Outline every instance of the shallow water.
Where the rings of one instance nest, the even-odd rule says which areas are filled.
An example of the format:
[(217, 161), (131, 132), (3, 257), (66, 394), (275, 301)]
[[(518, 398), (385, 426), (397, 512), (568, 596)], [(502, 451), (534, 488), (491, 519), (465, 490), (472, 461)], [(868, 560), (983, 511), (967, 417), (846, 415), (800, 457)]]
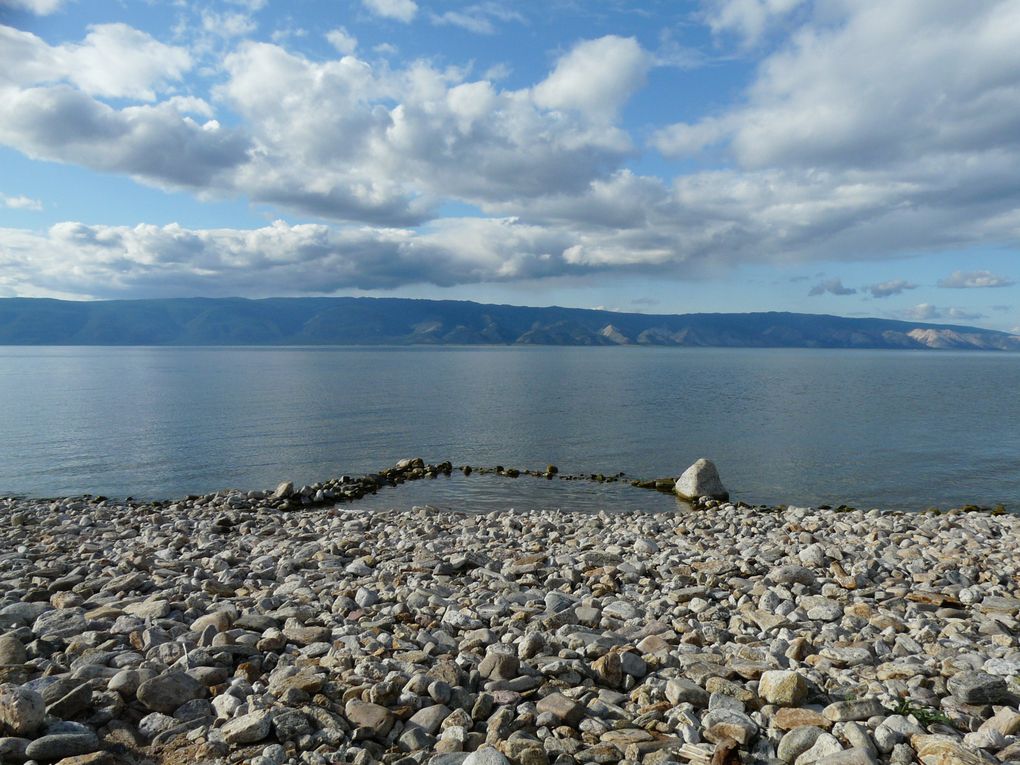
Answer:
[[(1020, 505), (1020, 355), (883, 351), (632, 348), (4, 348), (0, 352), (0, 493), (45, 496), (85, 493), (153, 498), (202, 493), (226, 487), (267, 488), (286, 478), (299, 483), (377, 470), (407, 456), (465, 464), (541, 468), (552, 462), (565, 472), (624, 472), (642, 478), (675, 475), (700, 456), (713, 458), (734, 497), (753, 503), (836, 504), (911, 509), (972, 503)], [(625, 504), (657, 508), (672, 498), (623, 486), (522, 479), (421, 481), (389, 491), (394, 505), (475, 503), (592, 508)]]

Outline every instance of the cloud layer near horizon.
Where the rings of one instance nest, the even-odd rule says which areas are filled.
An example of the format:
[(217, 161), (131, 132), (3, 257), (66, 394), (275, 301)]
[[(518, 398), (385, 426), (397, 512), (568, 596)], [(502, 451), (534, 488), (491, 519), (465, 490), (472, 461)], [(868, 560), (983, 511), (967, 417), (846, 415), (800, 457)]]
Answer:
[[(282, 222), (252, 230), (190, 230), (180, 226), (111, 227), (98, 222), (63, 223), (43, 231), (0, 230), (0, 291), (94, 295), (323, 293), (351, 287), (373, 289), (420, 283), (447, 285), (621, 270), (682, 276), (748, 262), (880, 259), (975, 245), (1017, 245), (1020, 232), (1020, 5), (1003, 0), (968, 3), (910, 0), (892, 4), (875, 0), (731, 2), (708, 5), (704, 21), (719, 35), (738, 35), (738, 45), (754, 47), (777, 24), (793, 25), (763, 56), (742, 98), (730, 107), (687, 123), (628, 130), (621, 116), (656, 68), (669, 63), (632, 37), (613, 35), (578, 41), (551, 60), (544, 78), (514, 89), (461, 67), (417, 59), (395, 63), (365, 54), (345, 31), (339, 57), (316, 61), (280, 43), (236, 37), (212, 65), (195, 45), (162, 41), (124, 24), (92, 25), (80, 41), (54, 45), (27, 31), (0, 25), (0, 142), (32, 158), (74, 164), (205, 198), (239, 198), (323, 223), (292, 225)], [(403, 25), (422, 15), (424, 5), (407, 0), (364, 0), (364, 11)], [(637, 172), (633, 162), (658, 155), (685, 161), (716, 157), (714, 165), (690, 171)], [(473, 206), (484, 218), (442, 216), (449, 202)], [(979, 272), (948, 276), (946, 286), (982, 286)], [(211, 85), (199, 94), (186, 85), (195, 68), (204, 68)], [(912, 289), (906, 282), (869, 287), (876, 298)], [(21, 6), (52, 13), (60, 3), (21, 0)], [(851, 294), (852, 290), (836, 283), (817, 285), (818, 293)]]

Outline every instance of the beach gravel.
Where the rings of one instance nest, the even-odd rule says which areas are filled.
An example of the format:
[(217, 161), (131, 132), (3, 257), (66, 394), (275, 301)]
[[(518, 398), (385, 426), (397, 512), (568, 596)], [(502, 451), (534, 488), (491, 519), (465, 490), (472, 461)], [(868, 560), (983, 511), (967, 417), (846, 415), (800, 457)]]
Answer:
[[(307, 498), (369, 490), (371, 485), (349, 479), (328, 485), (209, 495), (160, 503), (89, 498), (0, 500), (0, 756), (4, 763), (251, 763), (265, 765), (345, 763), (571, 765), (575, 763), (865, 765), (978, 765), (1020, 761), (1020, 517), (976, 512), (920, 513), (756, 507), (708, 499), (674, 513), (532, 511), (477, 514), (431, 508), (374, 512)], [(410, 460), (371, 481), (446, 469)]]

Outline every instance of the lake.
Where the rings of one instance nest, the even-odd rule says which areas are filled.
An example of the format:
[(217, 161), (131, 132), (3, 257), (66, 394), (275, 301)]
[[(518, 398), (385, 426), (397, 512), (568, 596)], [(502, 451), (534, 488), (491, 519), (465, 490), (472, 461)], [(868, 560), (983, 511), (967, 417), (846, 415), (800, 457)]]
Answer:
[[(269, 488), (285, 478), (300, 483), (379, 470), (408, 455), (461, 464), (541, 468), (550, 463), (569, 473), (625, 473), (642, 478), (676, 475), (700, 456), (713, 458), (734, 498), (756, 503), (835, 504), (902, 509), (1004, 503), (1012, 510), (1020, 507), (1020, 355), (962, 352), (553, 347), (461, 348), (210, 348), (0, 347), (0, 494), (51, 496), (87, 493), (162, 499), (224, 488)], [(372, 502), (395, 506), (419, 504), (474, 508), (549, 506), (589, 509), (674, 508), (673, 498), (620, 485), (459, 476), (415, 483), (382, 492)]]

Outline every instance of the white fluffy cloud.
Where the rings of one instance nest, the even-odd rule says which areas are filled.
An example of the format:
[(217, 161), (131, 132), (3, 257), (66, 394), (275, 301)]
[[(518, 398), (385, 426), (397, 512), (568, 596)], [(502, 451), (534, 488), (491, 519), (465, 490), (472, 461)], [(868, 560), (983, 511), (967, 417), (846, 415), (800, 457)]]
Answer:
[(357, 38), (353, 35), (344, 27), (338, 27), (326, 33), (326, 37), (329, 43), (340, 53), (344, 55), (350, 55), (354, 54), (357, 48), (358, 42)]
[(405, 23), (412, 22), (419, 8), (414, 0), (362, 0), (363, 6), (372, 13), (379, 16), (396, 20)]
[(590, 118), (610, 122), (616, 117), (620, 109), (633, 93), (644, 84), (646, 75), (652, 64), (652, 58), (634, 38), (610, 35), (598, 39), (581, 42), (560, 59), (548, 77), (534, 88), (534, 100), (540, 106), (551, 109), (574, 110)]
[(70, 82), (85, 93), (94, 96), (154, 101), (157, 91), (165, 90), (169, 84), (180, 79), (192, 66), (191, 56), (184, 48), (163, 44), (147, 34), (120, 23), (93, 25), (82, 42), (51, 46), (36, 35), (0, 25), (0, 81), (23, 85), (63, 81)]
[[(730, 169), (684, 176), (676, 182), (686, 197), (705, 203), (714, 194), (719, 213), (731, 220), (733, 235), (755, 231), (764, 238), (758, 252), (775, 256), (856, 258), (885, 257), (983, 242), (1016, 242), (1020, 237), (1020, 178), (1005, 169), (1020, 164), (1020, 112), (1014, 107), (1020, 96), (1020, 4), (999, 0), (964, 4), (923, 0), (834, 0), (802, 9), (814, 13), (780, 48), (763, 60), (742, 104), (696, 121), (665, 126), (652, 137), (652, 145), (669, 157), (690, 158), (713, 146), (729, 159)], [(792, 10), (794, 3), (748, 2), (718, 5), (717, 23), (731, 30), (746, 27), (758, 12)]]
[(0, 193), (0, 205), (12, 209), (35, 211), (41, 211), (43, 207), (42, 203), (38, 200), (23, 195), (11, 196)]
[[(659, 152), (691, 162), (673, 178), (644, 175), (626, 166), (650, 168), (633, 140), (651, 132), (624, 123), (625, 107), (660, 61), (631, 37), (613, 35), (576, 42), (530, 82), (509, 86), (495, 76), (433, 60), (376, 61), (344, 27), (325, 34), (341, 56), (314, 59), (282, 44), (228, 39), (216, 67), (202, 67), (209, 59), (120, 24), (93, 26), (80, 41), (51, 46), (31, 33), (0, 26), (0, 142), (34, 157), (123, 174), (163, 187), (184, 188), (202, 196), (237, 197), (345, 226), (272, 226), (252, 232), (87, 227), (4, 234), (27, 266), (82, 292), (156, 290), (157, 275), (189, 292), (272, 290), (279, 273), (296, 293), (315, 276), (285, 255), (288, 246), (327, 275), (325, 286), (385, 286), (422, 281), (444, 284), (620, 269), (683, 275), (743, 262), (886, 258), (979, 244), (1020, 243), (1020, 111), (1020, 6), (1008, 0), (982, 0), (966, 4), (928, 0), (731, 0), (712, 5), (705, 18), (719, 36), (770, 40), (743, 96), (709, 116), (665, 127), (650, 138)], [(489, 2), (458, 8), (478, 33), (511, 19)], [(413, 0), (363, 0), (371, 13), (410, 23), (419, 9)], [(435, 219), (448, 202), (472, 204), (491, 218)], [(898, 280), (860, 288), (875, 298), (898, 294), (915, 285)], [(980, 272), (966, 273), (943, 286), (990, 286)], [(32, 265), (61, 259), (77, 264), (69, 272)], [(825, 293), (850, 294), (839, 281), (817, 286)], [(798, 30), (773, 46), (774, 32), (791, 25)], [(262, 0), (236, 0), (256, 12)], [(434, 23), (460, 23), (439, 13)]]

